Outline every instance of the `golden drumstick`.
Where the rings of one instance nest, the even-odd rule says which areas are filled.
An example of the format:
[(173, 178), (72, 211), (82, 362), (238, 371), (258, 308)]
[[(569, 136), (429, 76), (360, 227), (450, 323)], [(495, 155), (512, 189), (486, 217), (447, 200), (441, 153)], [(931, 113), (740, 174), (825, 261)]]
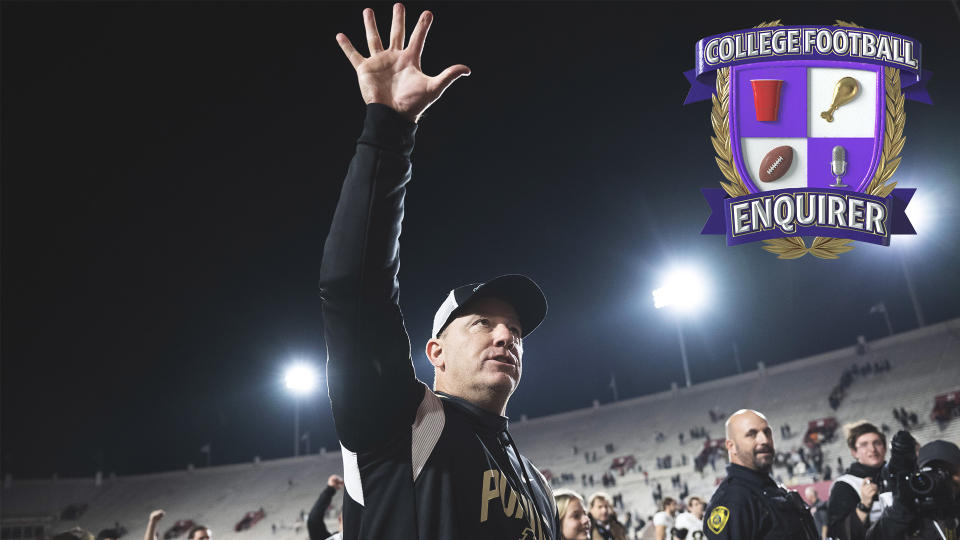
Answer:
[(828, 110), (821, 113), (821, 117), (828, 122), (833, 122), (833, 114), (839, 107), (848, 103), (854, 99), (859, 94), (859, 83), (854, 77), (844, 77), (837, 82), (834, 89), (833, 102)]

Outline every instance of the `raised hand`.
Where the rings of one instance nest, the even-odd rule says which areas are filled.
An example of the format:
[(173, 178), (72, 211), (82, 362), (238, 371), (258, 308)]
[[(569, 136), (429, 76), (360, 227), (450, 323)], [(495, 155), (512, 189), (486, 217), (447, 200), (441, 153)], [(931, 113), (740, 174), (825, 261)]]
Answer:
[(157, 509), (151, 512), (149, 516), (149, 523), (155, 523), (164, 517), (165, 513), (164, 510)]
[(426, 37), (433, 19), (432, 13), (426, 10), (422, 13), (405, 49), (405, 7), (398, 2), (394, 7), (389, 46), (384, 50), (377, 28), (373, 10), (368, 8), (363, 11), (367, 42), (370, 56), (366, 59), (356, 50), (345, 34), (339, 33), (336, 38), (345, 55), (356, 70), (362, 97), (366, 103), (377, 103), (389, 106), (413, 122), (417, 121), (422, 113), (458, 78), (470, 74), (469, 68), (461, 64), (450, 66), (438, 75), (431, 77), (422, 72), (420, 61)]
[(343, 479), (338, 475), (334, 474), (329, 477), (328, 482), (328, 486), (333, 487), (338, 490), (342, 488), (344, 484)]

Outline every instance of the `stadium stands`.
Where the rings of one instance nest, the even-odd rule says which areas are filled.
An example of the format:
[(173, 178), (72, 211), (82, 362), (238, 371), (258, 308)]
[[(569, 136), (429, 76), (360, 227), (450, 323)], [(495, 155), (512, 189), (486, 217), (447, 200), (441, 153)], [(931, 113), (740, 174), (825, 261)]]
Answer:
[[(510, 430), (522, 451), (542, 469), (550, 469), (555, 480), (563, 478), (566, 486), (588, 494), (601, 489), (621, 498), (625, 508), (645, 517), (654, 513), (653, 488), (661, 483), (664, 496), (676, 497), (681, 489), (669, 480), (679, 474), (691, 494), (709, 498), (723, 473), (724, 459), (717, 459), (715, 472), (708, 463), (701, 474), (694, 470), (694, 459), (709, 441), (723, 438), (723, 421), (710, 422), (710, 411), (729, 413), (746, 406), (766, 413), (773, 427), (778, 452), (801, 447), (809, 422), (834, 417), (840, 425), (859, 419), (888, 424), (893, 432), (900, 428), (891, 411), (896, 407), (918, 412), (919, 424), (911, 430), (921, 443), (940, 438), (960, 443), (960, 419), (947, 420), (942, 427), (929, 417), (938, 398), (960, 390), (960, 318), (871, 342), (863, 355), (854, 346), (730, 377), (601, 406), (513, 423)], [(159, 507), (167, 511), (161, 531), (183, 518), (210, 526), (218, 539), (249, 538), (303, 539), (308, 536), (299, 515), (309, 510), (330, 474), (341, 473), (340, 453), (336, 453), (147, 475), (113, 477), (97, 486), (92, 478), (6, 481), (2, 492), (3, 526), (42, 526), (48, 531), (61, 531), (77, 525), (93, 532), (122, 522), (135, 540), (142, 535), (150, 511)], [(891, 370), (869, 375), (869, 384), (851, 384), (838, 408), (833, 411), (827, 399), (843, 371), (850, 365), (890, 360)], [(838, 456), (848, 465), (850, 457), (841, 434), (822, 446), (825, 462), (835, 470)], [(266, 516), (247, 530), (234, 532), (238, 517), (262, 506)], [(776, 467), (773, 474), (789, 485), (802, 485), (818, 480), (809, 472), (789, 478), (785, 467)], [(59, 518), (69, 505), (88, 506), (76, 520)], [(709, 438), (689, 438), (689, 429), (704, 425)], [(787, 423), (797, 429), (786, 439), (779, 437), (777, 427)], [(656, 469), (656, 457), (671, 456), (672, 468)], [(606, 473), (612, 473), (617, 485), (603, 488), (600, 479)], [(336, 531), (336, 512), (327, 514), (327, 528)], [(582, 487), (583, 475), (596, 479), (593, 486)], [(596, 452), (597, 460), (587, 460), (583, 454)], [(339, 507), (342, 490), (332, 504)], [(687, 435), (681, 444), (678, 433)]]

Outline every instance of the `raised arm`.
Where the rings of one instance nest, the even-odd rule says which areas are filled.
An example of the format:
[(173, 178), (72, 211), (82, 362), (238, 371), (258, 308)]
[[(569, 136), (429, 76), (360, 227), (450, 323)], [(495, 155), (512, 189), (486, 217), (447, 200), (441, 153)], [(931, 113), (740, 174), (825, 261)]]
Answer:
[(151, 512), (149, 519), (147, 528), (144, 536), (144, 540), (154, 540), (158, 539), (157, 526), (160, 520), (164, 517), (165, 513), (163, 510), (158, 509)]
[(324, 540), (330, 536), (330, 532), (326, 528), (324, 521), (324, 517), (325, 513), (337, 491), (343, 487), (344, 483), (342, 478), (338, 475), (331, 475), (326, 486), (317, 499), (308, 516), (307, 523), (307, 527), (310, 540)]
[(416, 381), (410, 355), (410, 346), (398, 304), (399, 238), (404, 207), (405, 185), (411, 177), (410, 157), (418, 118), (457, 77), (470, 73), (466, 66), (454, 65), (435, 77), (428, 77), (420, 70), (420, 57), (433, 14), (424, 11), (412, 34), (408, 46), (404, 48), (404, 6), (395, 4), (389, 48), (383, 49), (372, 10), (363, 10), (370, 57), (364, 58), (342, 33), (336, 39), (356, 71), (362, 97), (368, 106), (364, 127), (346, 176), (325, 247), (321, 271), (321, 283), (326, 342), (328, 351), (327, 380), (338, 436), (345, 447), (354, 452), (373, 449), (411, 426), (423, 387)]

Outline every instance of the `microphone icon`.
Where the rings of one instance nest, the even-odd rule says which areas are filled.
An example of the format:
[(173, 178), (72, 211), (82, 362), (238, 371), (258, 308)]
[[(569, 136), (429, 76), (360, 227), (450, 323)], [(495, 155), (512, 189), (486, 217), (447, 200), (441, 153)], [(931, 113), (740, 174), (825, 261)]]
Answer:
[(838, 145), (834, 147), (832, 151), (831, 172), (836, 179), (834, 184), (829, 187), (842, 188), (850, 187), (842, 183), (841, 177), (845, 175), (847, 166), (846, 153), (844, 147)]

